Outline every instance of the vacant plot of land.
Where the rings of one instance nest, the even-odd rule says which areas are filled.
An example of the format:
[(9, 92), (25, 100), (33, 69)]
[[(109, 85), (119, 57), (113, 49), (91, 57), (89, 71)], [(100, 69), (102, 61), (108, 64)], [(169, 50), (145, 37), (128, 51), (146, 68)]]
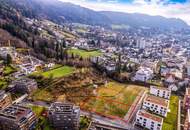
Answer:
[(178, 111), (178, 102), (179, 100), (177, 96), (171, 96), (169, 110), (170, 108), (170, 112), (168, 112), (167, 116), (164, 120), (164, 121), (163, 125), (162, 130), (177, 130), (177, 119), (178, 113), (177, 115)]
[(64, 66), (54, 69), (44, 72), (40, 73), (35, 73), (38, 75), (43, 75), (41, 76), (47, 77), (47, 78), (52, 76), (53, 78), (57, 78), (70, 75), (71, 74), (75, 71), (75, 68), (67, 66)]
[(130, 107), (139, 93), (143, 90), (146, 90), (140, 86), (132, 85), (128, 85), (112, 82), (110, 82), (104, 87), (98, 89), (96, 93), (97, 93), (97, 96), (95, 97), (90, 98), (86, 103), (82, 104), (82, 108), (104, 115), (116, 116), (119, 117), (123, 118), (128, 111)]
[(43, 89), (44, 90), (38, 90), (38, 91), (34, 93), (33, 98), (35, 101), (39, 100), (43, 101), (47, 101), (48, 102), (53, 100), (54, 99), (53, 95), (49, 92), (47, 90)]
[(102, 53), (99, 51), (87, 51), (79, 49), (71, 49), (68, 51), (70, 54), (74, 53), (72, 54), (80, 56), (84, 58), (88, 58), (96, 56), (100, 56)]

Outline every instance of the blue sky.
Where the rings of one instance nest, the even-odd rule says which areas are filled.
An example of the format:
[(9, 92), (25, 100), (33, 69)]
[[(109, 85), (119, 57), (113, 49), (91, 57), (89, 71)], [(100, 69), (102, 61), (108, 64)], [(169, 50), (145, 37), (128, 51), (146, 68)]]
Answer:
[(88, 8), (92, 9), (96, 11), (114, 11), (132, 13), (142, 13), (152, 15), (159, 15), (170, 18), (179, 18), (183, 20), (189, 24), (190, 26), (190, 0), (59, 0), (65, 2), (69, 2)]

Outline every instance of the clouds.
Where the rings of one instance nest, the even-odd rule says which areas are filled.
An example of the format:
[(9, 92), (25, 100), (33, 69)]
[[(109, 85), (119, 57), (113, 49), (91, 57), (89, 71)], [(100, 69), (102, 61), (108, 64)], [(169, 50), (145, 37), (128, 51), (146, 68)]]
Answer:
[(184, 0), (60, 0), (66, 2), (70, 2), (76, 4), (98, 11), (115, 11), (133, 13), (142, 13), (152, 15), (159, 15), (170, 18), (178, 18), (182, 19), (188, 23), (190, 26), (190, 1)]

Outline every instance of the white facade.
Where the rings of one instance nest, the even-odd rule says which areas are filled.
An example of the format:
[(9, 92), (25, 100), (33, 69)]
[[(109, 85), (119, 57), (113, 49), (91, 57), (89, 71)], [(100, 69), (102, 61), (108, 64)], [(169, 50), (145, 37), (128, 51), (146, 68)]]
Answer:
[(165, 88), (158, 87), (154, 86), (150, 86), (150, 94), (163, 98), (168, 99), (170, 99), (171, 93), (171, 91), (169, 89)]
[(164, 119), (158, 116), (154, 115), (153, 115), (149, 113), (144, 110), (139, 110), (137, 113), (135, 124), (138, 125), (143, 126), (141, 127), (146, 128), (150, 130), (161, 130), (162, 128), (163, 120)]
[(190, 62), (188, 62), (186, 67), (187, 69), (187, 75), (190, 76)]
[(146, 110), (149, 110), (156, 114), (166, 117), (167, 115), (168, 110), (169, 106), (169, 100), (164, 99), (159, 97), (148, 95), (147, 95), (144, 100), (142, 108)]
[(148, 80), (152, 79), (153, 75), (153, 70), (149, 68), (143, 67), (141, 67), (140, 70), (137, 71), (134, 78), (135, 81), (139, 81), (146, 82)]

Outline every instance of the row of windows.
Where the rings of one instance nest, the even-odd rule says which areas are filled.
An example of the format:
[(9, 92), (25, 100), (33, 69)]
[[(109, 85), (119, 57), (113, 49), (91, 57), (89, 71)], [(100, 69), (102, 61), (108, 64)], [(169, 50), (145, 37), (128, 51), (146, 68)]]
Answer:
[[(158, 105), (151, 104), (151, 109), (153, 107), (158, 108)], [(150, 105), (150, 103), (144, 102), (144, 104)], [(160, 109), (162, 109), (166, 110), (166, 108), (160, 107)]]
[[(137, 123), (144, 127), (146, 127), (146, 121), (142, 122), (144, 123), (142, 125), (139, 121), (139, 119), (137, 119)], [(149, 129), (154, 130), (155, 126), (154, 127), (154, 122), (151, 122), (151, 128)], [(161, 124), (157, 124), (157, 129), (160, 130)], [(143, 118), (141, 117), (140, 117), (141, 119)]]

